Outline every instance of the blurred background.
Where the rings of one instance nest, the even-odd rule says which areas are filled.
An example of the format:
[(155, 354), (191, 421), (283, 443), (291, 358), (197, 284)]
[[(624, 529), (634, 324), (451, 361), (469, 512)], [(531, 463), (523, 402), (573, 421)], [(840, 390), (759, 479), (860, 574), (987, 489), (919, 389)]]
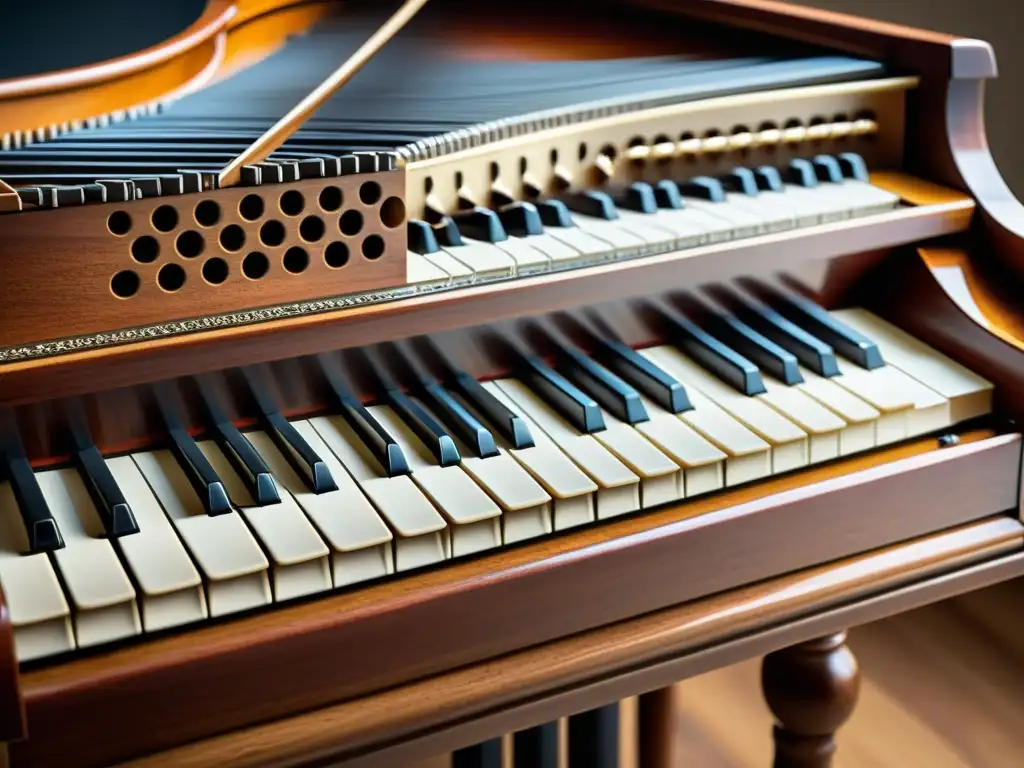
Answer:
[(1024, 146), (1020, 134), (1021, 95), (1024, 90), (1024, 0), (797, 0), (795, 4), (860, 15), (878, 19), (987, 41), (994, 46), (1000, 71), (998, 79), (991, 83), (987, 96), (987, 132), (995, 159), (1004, 176), (1018, 198), (1024, 198)]

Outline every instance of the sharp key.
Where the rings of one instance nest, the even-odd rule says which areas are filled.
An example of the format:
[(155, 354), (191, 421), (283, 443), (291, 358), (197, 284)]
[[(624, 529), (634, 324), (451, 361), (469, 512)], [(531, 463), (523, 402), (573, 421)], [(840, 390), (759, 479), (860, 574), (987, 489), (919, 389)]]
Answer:
[(489, 458), (500, 455), (492, 434), (484, 425), (441, 385), (425, 380), (420, 381), (420, 391), (422, 396), (457, 435), (461, 439), (470, 446), (479, 458)]
[(547, 227), (569, 228), (574, 226), (569, 208), (562, 200), (539, 200), (534, 203), (540, 215), (543, 225)]
[(799, 370), (798, 360), (795, 356), (736, 317), (723, 312), (709, 311), (702, 319), (702, 323), (712, 334), (726, 343), (733, 349), (776, 378), (788, 385), (794, 385), (804, 382)]
[(727, 191), (735, 192), (750, 196), (755, 196), (759, 194), (758, 180), (755, 172), (748, 168), (742, 167), (737, 167), (731, 172), (723, 176), (721, 180)]
[(668, 180), (660, 180), (654, 187), (654, 191), (655, 197), (658, 207), (664, 209), (679, 210), (685, 207), (677, 184)]
[(476, 206), (475, 208), (453, 214), (452, 219), (463, 236), (490, 243), (498, 243), (507, 240), (508, 236), (497, 213), (487, 208)]
[(528, 202), (515, 202), (499, 209), (498, 216), (507, 233), (519, 237), (540, 235), (544, 234), (542, 218), (537, 206)]
[(838, 160), (828, 155), (818, 155), (813, 158), (812, 163), (818, 177), (819, 181), (842, 184), (844, 180), (842, 170)]
[(138, 533), (139, 529), (133, 513), (100, 453), (84, 431), (76, 430), (73, 436), (75, 443), (75, 455), (80, 472), (92, 497), (101, 521), (108, 536), (114, 538)]
[(618, 216), (613, 198), (605, 192), (597, 190), (582, 190), (564, 194), (560, 199), (570, 211), (608, 221), (616, 220)]
[(433, 227), (433, 229), (437, 242), (442, 246), (459, 246), (464, 245), (460, 231), (458, 227), (451, 217), (446, 216), (442, 221)]
[(534, 446), (534, 439), (526, 422), (507, 407), (470, 375), (463, 372), (455, 372), (451, 382), (452, 388), (459, 392), (467, 401), (483, 415), (498, 432), (514, 449), (526, 449)]
[(548, 366), (538, 356), (524, 355), (521, 360), (521, 375), (541, 397), (578, 429), (585, 433), (593, 433), (605, 429), (604, 420), (597, 402)]
[(773, 292), (771, 304), (783, 315), (810, 333), (831, 346), (843, 356), (865, 369), (870, 370), (883, 367), (885, 363), (878, 347), (873, 341), (840, 321), (823, 308), (808, 299), (791, 292), (785, 294)]
[(691, 410), (692, 406), (684, 386), (672, 376), (622, 342), (610, 340), (599, 340), (595, 350), (595, 357), (604, 365), (670, 413), (676, 414)]
[(759, 189), (764, 191), (781, 192), (784, 188), (784, 183), (781, 175), (776, 168), (769, 166), (762, 166), (755, 170), (755, 176)]
[(350, 391), (337, 373), (325, 366), (323, 370), (326, 378), (333, 391), (344, 418), (384, 470), (388, 477), (410, 474), (410, 470), (407, 460), (398, 444)]
[(656, 213), (659, 208), (654, 190), (651, 185), (643, 182), (635, 182), (616, 192), (614, 196), (614, 202), (619, 206), (625, 209), (647, 214)]
[(253, 370), (243, 368), (243, 374), (269, 428), (270, 436), (281, 452), (314, 494), (319, 494), (337, 490), (337, 485), (327, 465), (296, 429), (280, 412), (270, 393)]
[(818, 179), (815, 167), (811, 161), (801, 158), (796, 158), (791, 160), (785, 174), (785, 180), (800, 187), (810, 188), (818, 186)]
[(859, 154), (851, 152), (839, 153), (838, 159), (840, 167), (845, 178), (870, 183), (870, 178), (866, 163)]
[(408, 239), (408, 246), (410, 250), (418, 254), (433, 254), (440, 251), (440, 246), (434, 230), (430, 225), (423, 221), (419, 220), (409, 220), (407, 225)]
[(618, 419), (630, 424), (635, 424), (646, 421), (649, 417), (637, 391), (617, 375), (588, 357), (580, 351), (566, 345), (560, 345), (558, 368), (566, 377)]
[(386, 401), (425, 445), (441, 467), (458, 465), (461, 461), (461, 456), (455, 442), (440, 424), (418, 404), (399, 390), (390, 388), (385, 395)]
[(44, 498), (29, 462), (23, 455), (10, 456), (5, 452), (3, 456), (5, 475), (9, 481), (28, 537), (28, 554), (51, 552), (63, 548), (65, 545), (56, 521)]
[(679, 188), (682, 195), (717, 203), (726, 202), (725, 190), (720, 181), (709, 176), (698, 176), (679, 184)]
[(751, 362), (713, 337), (687, 318), (674, 313), (664, 315), (676, 337), (676, 340), (686, 353), (717, 377), (742, 393), (751, 396), (764, 393), (766, 390), (757, 367)]

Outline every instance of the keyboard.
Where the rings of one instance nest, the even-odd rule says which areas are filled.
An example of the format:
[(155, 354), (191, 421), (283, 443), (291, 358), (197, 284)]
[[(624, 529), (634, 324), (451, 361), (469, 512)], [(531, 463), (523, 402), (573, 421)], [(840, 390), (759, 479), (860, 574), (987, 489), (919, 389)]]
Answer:
[(321, 413), (284, 417), (259, 366), (245, 370), (245, 386), (263, 414), (257, 426), (233, 424), (207, 374), (196, 378), (208, 428), (197, 436), (184, 429), (173, 395), (161, 384), (154, 388), (166, 429), (162, 446), (105, 456), (81, 436), (70, 465), (35, 469), (14, 449), (4, 455), (8, 480), (0, 486), (0, 569), (20, 662), (41, 660), (345, 588), (351, 589), (611, 519), (649, 511), (929, 435), (955, 443), (954, 428), (983, 418), (992, 411), (992, 383), (861, 307), (828, 311), (784, 284), (745, 279), (650, 305), (642, 313), (661, 335), (658, 342), (635, 349), (610, 334), (587, 328), (585, 343), (552, 329), (532, 347), (525, 338), (503, 338), (511, 364), (499, 376), (475, 377), (438, 353), (445, 375), (431, 375), (434, 362), (404, 346), (417, 379), (403, 388), (379, 365), (375, 398), (357, 397), (339, 357), (323, 356), (318, 363), (332, 401)]

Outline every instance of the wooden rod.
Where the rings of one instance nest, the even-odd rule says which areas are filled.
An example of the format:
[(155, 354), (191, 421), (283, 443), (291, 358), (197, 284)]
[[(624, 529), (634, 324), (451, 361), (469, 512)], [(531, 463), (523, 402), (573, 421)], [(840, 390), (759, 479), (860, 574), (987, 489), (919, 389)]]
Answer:
[(21, 200), (15, 189), (0, 177), (0, 212), (4, 212), (21, 211), (23, 208)]
[(219, 187), (233, 187), (240, 179), (242, 166), (260, 162), (280, 146), (353, 76), (399, 31), (412, 19), (428, 0), (407, 0), (394, 15), (386, 22), (354, 53), (333, 73), (242, 153), (228, 164), (219, 175)]

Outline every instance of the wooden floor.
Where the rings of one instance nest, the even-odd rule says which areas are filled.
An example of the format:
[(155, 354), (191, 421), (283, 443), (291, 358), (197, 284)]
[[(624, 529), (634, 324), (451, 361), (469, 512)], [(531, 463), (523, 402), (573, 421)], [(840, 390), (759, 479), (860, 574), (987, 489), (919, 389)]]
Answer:
[[(860, 663), (863, 675), (860, 701), (854, 715), (839, 736), (839, 753), (834, 768), (1019, 768), (1024, 765), (1024, 581), (996, 587), (852, 631), (850, 643)], [(682, 713), (677, 732), (684, 759), (678, 768), (767, 768), (771, 765), (770, 718), (759, 691), (759, 662), (755, 660), (681, 683), (676, 690)], [(443, 765), (448, 761), (428, 761), (423, 767)]]

